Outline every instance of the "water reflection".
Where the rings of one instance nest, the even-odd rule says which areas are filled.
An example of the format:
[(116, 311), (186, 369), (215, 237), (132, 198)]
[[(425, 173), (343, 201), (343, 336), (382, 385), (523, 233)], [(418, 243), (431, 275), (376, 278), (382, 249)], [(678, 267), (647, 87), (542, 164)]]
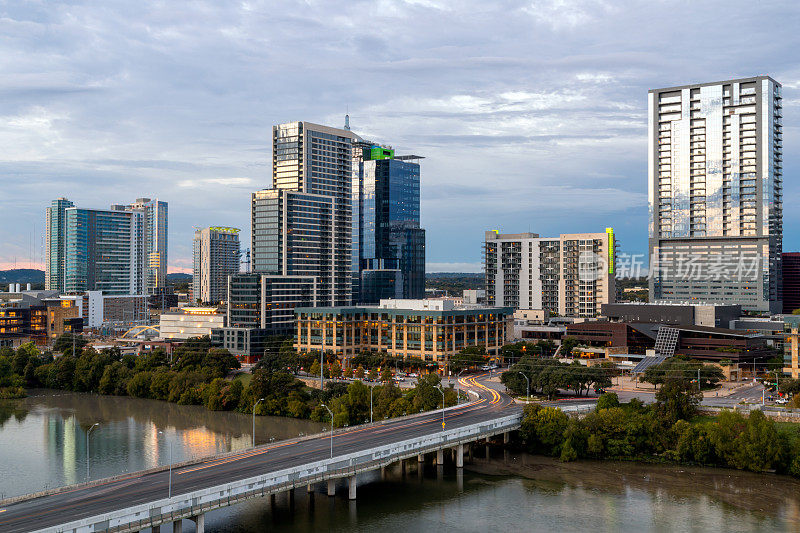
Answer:
[[(89, 434), (89, 474), (92, 479), (155, 467), (168, 462), (171, 449), (174, 462), (250, 447), (252, 440), (252, 417), (241, 413), (213, 412), (197, 406), (183, 406), (157, 401), (74, 393), (53, 393), (49, 391), (33, 391), (27, 399), (0, 402), (0, 496), (11, 496), (85, 481), (87, 474), (87, 432), (93, 424), (100, 423)], [(263, 443), (273, 437), (277, 440), (320, 431), (323, 425), (307, 421), (272, 417), (256, 417), (256, 442)]]
[(428, 465), (419, 476), (413, 460), (403, 473), (398, 464), (385, 473), (375, 472), (359, 477), (358, 501), (352, 503), (346, 499), (346, 484), (339, 483), (337, 498), (328, 498), (321, 485), (311, 498), (304, 490), (296, 490), (292, 498), (286, 493), (277, 496), (273, 504), (267, 497), (209, 513), (206, 524), (210, 530), (234, 533), (254, 531), (371, 531), (394, 530), (434, 532), (465, 531), (796, 531), (800, 525), (797, 513), (799, 484), (793, 479), (713, 469), (692, 469), (625, 463), (564, 463), (522, 454), (495, 454), (491, 460), (482, 459), (482, 449), (462, 474), (449, 462), (443, 469)]

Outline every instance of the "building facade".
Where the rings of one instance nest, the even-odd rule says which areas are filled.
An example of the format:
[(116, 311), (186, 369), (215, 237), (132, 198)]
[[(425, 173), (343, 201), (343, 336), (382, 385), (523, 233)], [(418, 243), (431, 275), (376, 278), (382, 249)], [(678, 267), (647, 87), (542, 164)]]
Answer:
[(238, 273), (240, 256), (239, 229), (226, 227), (210, 227), (195, 231), (193, 243), (193, 293), (195, 298), (204, 303), (216, 304), (227, 300), (228, 277)]
[(650, 224), (650, 301), (669, 300), (717, 302), (739, 304), (746, 310), (781, 312), (782, 184), (782, 108), (781, 85), (769, 77), (757, 77), (650, 90), (648, 96), (648, 169)]
[(103, 210), (72, 207), (66, 210), (65, 292), (74, 294), (89, 291), (101, 291), (105, 294), (142, 294), (144, 289), (144, 258), (142, 254), (142, 213), (119, 210)]
[(142, 249), (144, 268), (144, 290), (146, 294), (152, 293), (156, 288), (166, 286), (166, 279), (168, 260), (168, 204), (157, 199), (153, 200), (149, 198), (140, 198), (123, 209), (142, 213)]
[(360, 139), (349, 130), (333, 128), (305, 122), (294, 122), (273, 126), (273, 188), (252, 193), (252, 270), (259, 273), (288, 276), (316, 277), (318, 300), (328, 305), (348, 305), (351, 298), (351, 241), (352, 221), (351, 194), (353, 141)]
[(288, 276), (251, 273), (229, 276), (228, 283), (229, 299), (227, 309), (227, 327), (252, 328), (268, 331), (270, 335), (294, 335), (295, 307), (317, 306), (317, 282), (314, 276)]
[(318, 351), (335, 354), (346, 363), (350, 358), (362, 351), (385, 352), (394, 357), (415, 358), (445, 366), (449, 358), (468, 346), (483, 345), (489, 355), (498, 356), (513, 324), (513, 310), (508, 308), (456, 309), (449, 301), (411, 300), (390, 301), (384, 300), (376, 307), (305, 307), (295, 309), (297, 324), (295, 348), (301, 352)]
[(160, 337), (164, 339), (179, 339), (184, 340), (195, 337), (210, 336), (213, 329), (223, 328), (226, 324), (226, 315), (215, 307), (186, 307), (173, 311), (166, 311), (161, 313), (159, 325)]
[(782, 274), (783, 314), (790, 314), (795, 310), (800, 308), (800, 252), (788, 252), (782, 254)]
[(45, 285), (50, 289), (73, 294), (96, 290), (109, 294), (145, 294), (156, 287), (166, 287), (167, 249), (167, 203), (143, 198), (129, 205), (113, 205), (108, 210), (79, 208), (65, 198), (58, 198), (46, 211), (45, 260)]
[(353, 249), (353, 303), (374, 304), (385, 298), (397, 298), (416, 299), (424, 297), (425, 267), (425, 230), (420, 228), (420, 156), (395, 156), (394, 150), (361, 141), (355, 145), (353, 169), (352, 243)]
[(516, 309), (543, 309), (555, 314), (572, 317), (594, 317), (600, 314), (602, 305), (614, 302), (616, 297), (615, 271), (615, 243), (613, 228), (607, 228), (605, 233), (563, 234), (556, 238), (543, 238), (534, 233), (512, 234), (500, 234), (496, 231), (487, 231), (485, 235), (484, 254), (484, 265), (487, 305), (509, 307)]
[(63, 292), (65, 288), (66, 252), (66, 208), (74, 207), (74, 203), (63, 197), (52, 201), (51, 206), (46, 209), (45, 236), (45, 289)]

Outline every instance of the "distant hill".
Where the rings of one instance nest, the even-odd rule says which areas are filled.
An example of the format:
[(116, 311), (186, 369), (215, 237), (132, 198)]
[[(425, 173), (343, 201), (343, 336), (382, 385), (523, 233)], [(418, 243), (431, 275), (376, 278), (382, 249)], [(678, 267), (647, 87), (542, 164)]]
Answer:
[(34, 284), (44, 284), (45, 276), (44, 271), (36, 269), (13, 269), (9, 270), (0, 271), (0, 284), (13, 283), (19, 283), (24, 284), (29, 283)]
[(172, 283), (181, 282), (188, 282), (192, 280), (192, 274), (184, 273), (170, 273), (166, 275), (167, 281)]
[(451, 295), (460, 295), (466, 289), (484, 289), (484, 275), (481, 273), (460, 273), (442, 272), (440, 273), (426, 273), (426, 288), (433, 289), (444, 290)]

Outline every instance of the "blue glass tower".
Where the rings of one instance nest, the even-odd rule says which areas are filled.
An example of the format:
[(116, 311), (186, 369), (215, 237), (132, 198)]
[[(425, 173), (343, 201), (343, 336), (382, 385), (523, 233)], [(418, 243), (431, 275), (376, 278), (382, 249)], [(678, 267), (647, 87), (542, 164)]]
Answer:
[(419, 156), (395, 156), (392, 150), (364, 143), (357, 173), (354, 167), (353, 186), (353, 301), (363, 304), (373, 304), (384, 298), (408, 298), (415, 299), (424, 297), (425, 260), (425, 230), (420, 227), (420, 173)]

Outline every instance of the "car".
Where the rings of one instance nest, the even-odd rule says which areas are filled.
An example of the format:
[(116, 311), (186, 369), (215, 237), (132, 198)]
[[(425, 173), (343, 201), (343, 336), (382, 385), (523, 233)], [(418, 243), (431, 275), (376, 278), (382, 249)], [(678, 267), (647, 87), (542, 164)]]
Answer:
[(785, 398), (778, 398), (776, 401), (777, 404), (783, 405), (788, 403), (788, 400)]
[(603, 394), (605, 393), (605, 389), (601, 388), (595, 388), (594, 391), (597, 394)]
[(413, 378), (417, 378), (419, 377), (418, 373), (410, 373), (408, 376), (408, 377)]
[(494, 370), (499, 368), (497, 364), (492, 364), (488, 366), (490, 370)]
[(481, 368), (482, 371), (487, 371), (491, 370), (491, 369), (490, 365), (483, 365)]

